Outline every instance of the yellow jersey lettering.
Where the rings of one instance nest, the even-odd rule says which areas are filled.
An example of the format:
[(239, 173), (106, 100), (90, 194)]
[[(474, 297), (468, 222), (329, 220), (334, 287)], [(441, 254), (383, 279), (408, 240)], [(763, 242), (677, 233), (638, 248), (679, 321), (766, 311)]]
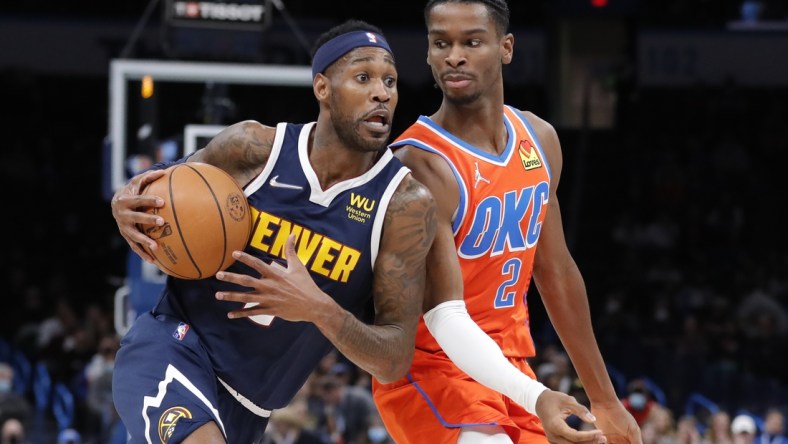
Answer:
[(356, 207), (364, 210), (368, 212), (372, 211), (374, 209), (376, 202), (375, 200), (370, 200), (367, 198), (360, 195), (356, 195), (355, 193), (351, 193), (351, 204)]
[(339, 255), (332, 271), (329, 277), (333, 280), (343, 282), (343, 283), (347, 282), (351, 272), (355, 269), (361, 254), (358, 250), (351, 248), (347, 246), (343, 246), (339, 252)]
[(330, 272), (329, 268), (331, 264), (336, 258), (335, 252), (342, 248), (343, 245), (331, 239), (324, 237), (316, 254), (314, 260), (310, 269), (315, 272), (328, 277), (330, 276)]
[(268, 240), (274, 233), (281, 220), (281, 219), (265, 212), (260, 212), (255, 230), (251, 240), (250, 245), (264, 252), (269, 252), (270, 246), (271, 245), (267, 244)]
[(279, 257), (285, 258), (285, 245), (287, 239), (291, 233), (296, 235), (296, 244), (303, 227), (292, 224), (292, 222), (286, 220), (282, 220), (279, 226), (279, 229), (271, 245), (269, 253)]
[(307, 228), (287, 220), (282, 219), (269, 213), (252, 208), (252, 213), (255, 218), (254, 231), (249, 244), (253, 248), (277, 257), (284, 258), (286, 241), (290, 234), (296, 235), (296, 242), (295, 249), (299, 260), (313, 272), (338, 282), (346, 283), (361, 259), (361, 252)]
[(306, 264), (314, 254), (323, 239), (322, 235), (315, 233), (308, 229), (303, 229), (302, 233), (298, 240), (296, 247), (297, 254), (302, 263)]
[[(255, 225), (260, 214), (260, 211), (253, 207), (250, 207), (251, 213), (251, 217), (253, 221), (253, 226), (254, 224)], [(254, 230), (254, 226), (253, 227)]]

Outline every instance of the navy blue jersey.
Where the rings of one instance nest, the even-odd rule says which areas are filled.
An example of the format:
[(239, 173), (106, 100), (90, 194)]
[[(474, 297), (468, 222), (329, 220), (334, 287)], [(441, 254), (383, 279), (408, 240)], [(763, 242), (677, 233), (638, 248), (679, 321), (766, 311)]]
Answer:
[[(253, 230), (246, 252), (268, 262), (275, 261), (284, 265), (284, 245), (289, 234), (295, 234), (297, 254), (322, 290), (332, 297), (344, 308), (359, 317), (371, 299), (372, 273), (378, 249), (385, 212), (391, 197), (408, 171), (387, 149), (369, 172), (360, 176), (334, 185), (323, 191), (308, 159), (308, 139), (315, 122), (307, 124), (279, 123), (270, 157), (262, 173), (246, 186), (245, 191), (254, 217)], [(219, 290), (236, 290), (235, 286), (212, 278), (198, 281), (182, 280), (169, 277), (163, 297), (153, 311), (181, 319), (198, 336), (210, 359), (215, 373), (228, 389), (233, 389), (259, 407), (273, 409), (287, 405), (332, 345), (312, 323), (292, 322), (268, 316), (232, 320), (227, 318), (228, 311), (239, 309), (240, 303), (215, 300), (214, 295)], [(236, 263), (227, 271), (257, 274), (240, 263)]]

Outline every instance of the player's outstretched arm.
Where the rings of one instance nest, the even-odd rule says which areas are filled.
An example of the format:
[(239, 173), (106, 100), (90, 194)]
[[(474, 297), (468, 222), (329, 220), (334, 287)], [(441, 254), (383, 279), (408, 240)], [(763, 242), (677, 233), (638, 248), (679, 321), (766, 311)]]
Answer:
[(564, 234), (560, 207), (556, 193), (562, 166), (561, 149), (557, 134), (551, 125), (531, 113), (525, 113), (536, 130), (551, 169), (552, 175), (547, 214), (543, 224), (535, 257), (533, 277), (551, 321), (581, 380), (591, 403), (591, 410), (597, 420), (594, 424), (603, 432), (610, 443), (642, 444), (640, 430), (632, 416), (626, 411), (616, 395), (594, 335), (585, 285), (581, 274), (568, 249)]
[(595, 422), (594, 416), (574, 398), (563, 393), (551, 390), (519, 370), (504, 356), (499, 347), (469, 316), (463, 301), (448, 301), (442, 303), (424, 315), (426, 325), (447, 355), (463, 371), (480, 383), (507, 396), (541, 419), (546, 433), (551, 443), (579, 443), (598, 444), (606, 442), (601, 430), (579, 431), (571, 428), (565, 420), (571, 413), (587, 423)]
[(269, 265), (243, 252), (234, 252), (234, 257), (259, 272), (260, 277), (224, 272), (217, 273), (217, 278), (249, 288), (247, 292), (219, 292), (216, 299), (259, 305), (230, 312), (229, 317), (244, 317), (265, 314), (292, 321), (312, 322), (346, 357), (384, 383), (392, 382), (405, 375), (411, 363), (415, 345), (415, 333), (421, 311), (425, 277), (425, 258), (434, 235), (434, 200), (425, 187), (408, 176), (393, 196), (385, 216), (382, 239), (375, 267), (373, 289), (375, 312), (375, 325), (365, 324), (340, 306), (317, 286), (302, 263), (288, 258), (297, 258), (292, 234), (286, 244), (287, 269)]

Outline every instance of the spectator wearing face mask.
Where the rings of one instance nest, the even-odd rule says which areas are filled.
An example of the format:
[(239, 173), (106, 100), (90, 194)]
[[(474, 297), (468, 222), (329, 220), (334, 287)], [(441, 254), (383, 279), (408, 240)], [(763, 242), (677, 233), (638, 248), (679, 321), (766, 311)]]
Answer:
[(28, 424), (31, 416), (32, 407), (29, 401), (22, 395), (16, 392), (13, 387), (14, 371), (12, 366), (4, 362), (0, 362), (0, 424), (4, 424), (9, 419), (16, 419), (24, 425)]
[(378, 413), (376, 412), (369, 415), (368, 422), (366, 439), (361, 439), (359, 444), (392, 444), (393, 442), (389, 436), (387, 431)]
[(652, 397), (644, 381), (638, 379), (633, 381), (629, 384), (627, 397), (621, 400), (624, 406), (632, 415), (640, 427), (643, 425), (654, 407), (657, 403)]

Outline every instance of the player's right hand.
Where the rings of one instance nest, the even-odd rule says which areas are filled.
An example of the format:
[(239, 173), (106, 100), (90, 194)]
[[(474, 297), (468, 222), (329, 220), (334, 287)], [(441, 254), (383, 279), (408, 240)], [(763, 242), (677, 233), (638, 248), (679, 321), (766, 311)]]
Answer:
[(269, 264), (245, 252), (237, 251), (233, 253), (233, 257), (256, 271), (258, 276), (222, 271), (215, 274), (218, 280), (232, 283), (245, 289), (241, 291), (217, 291), (216, 299), (244, 303), (244, 308), (239, 308), (228, 313), (229, 318), (238, 318), (265, 315), (278, 317), (293, 322), (313, 322), (326, 313), (325, 306), (339, 307), (337, 303), (320, 289), (305, 266), (299, 259), (295, 249), (295, 234), (289, 234), (285, 246), (285, 255), (287, 259), (287, 268), (282, 267), (277, 261)]
[(549, 443), (560, 444), (576, 443), (583, 444), (606, 444), (606, 439), (601, 430), (587, 430), (581, 431), (570, 427), (566, 420), (570, 415), (575, 415), (591, 425), (596, 419), (586, 407), (578, 403), (575, 398), (559, 391), (546, 390), (538, 397), (536, 405), (536, 412), (542, 423)]
[(164, 221), (161, 217), (144, 212), (146, 208), (163, 206), (164, 202), (160, 197), (140, 194), (141, 190), (164, 174), (164, 170), (153, 170), (136, 175), (123, 187), (116, 191), (111, 201), (112, 214), (118, 226), (119, 231), (134, 252), (147, 262), (154, 263), (154, 258), (144, 251), (141, 244), (146, 244), (153, 250), (157, 247), (157, 243), (142, 232), (137, 224), (154, 225), (163, 225)]

